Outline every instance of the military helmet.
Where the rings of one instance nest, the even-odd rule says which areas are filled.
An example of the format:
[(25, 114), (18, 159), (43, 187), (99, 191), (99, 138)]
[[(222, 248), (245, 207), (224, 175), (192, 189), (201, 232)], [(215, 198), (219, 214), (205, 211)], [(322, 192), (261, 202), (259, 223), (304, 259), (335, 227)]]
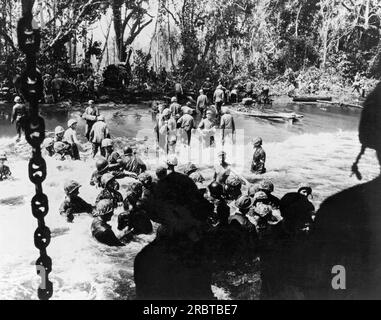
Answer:
[(97, 160), (95, 166), (96, 164), (96, 168), (98, 171), (102, 171), (105, 170), (108, 166), (109, 165), (108, 162), (105, 158), (101, 158)]
[(162, 113), (163, 117), (167, 117), (171, 115), (171, 111), (167, 108), (165, 109), (164, 109)]
[(20, 97), (18, 96), (17, 95), (14, 99), (15, 104), (16, 103), (20, 103), (22, 101)]
[(127, 146), (123, 148), (123, 154), (126, 155), (132, 155), (133, 153), (133, 149), (129, 146)]
[(266, 179), (264, 180), (262, 180), (259, 185), (259, 190), (268, 193), (272, 193), (274, 190), (274, 185), (271, 180)]
[(66, 151), (67, 146), (66, 144), (60, 141), (56, 142), (55, 142), (53, 147), (55, 152), (58, 153), (60, 153), (64, 151), (65, 149)]
[(224, 190), (222, 184), (221, 184), (216, 181), (214, 181), (208, 185), (208, 189), (210, 194), (213, 198), (219, 199), (223, 196), (224, 192)]
[(226, 156), (226, 152), (225, 151), (221, 151), (219, 152), (218, 153), (218, 157), (225, 156)]
[(196, 184), (198, 183), (202, 183), (206, 180), (205, 179), (201, 174), (200, 172), (194, 171), (196, 172), (192, 172), (189, 176)]
[(242, 196), (237, 200), (236, 200), (235, 204), (239, 210), (248, 210), (252, 205), (252, 199), (250, 197), (246, 196)]
[(46, 148), (55, 146), (54, 145), (54, 139), (53, 139), (49, 137), (45, 139), (43, 143), (43, 146)]
[(268, 197), (266, 193), (262, 191), (258, 191), (254, 196), (253, 202), (254, 206), (257, 202), (267, 201), (268, 199)]
[(138, 179), (144, 186), (148, 185), (152, 183), (152, 177), (148, 172), (144, 172), (140, 174), (139, 173)]
[(253, 142), (254, 147), (258, 147), (262, 145), (263, 142), (261, 137), (258, 137), (254, 139)]
[(61, 126), (57, 126), (55, 129), (55, 133), (56, 135), (61, 134), (65, 132), (65, 129)]
[(99, 201), (96, 206), (96, 211), (94, 215), (95, 216), (102, 216), (106, 215), (114, 211), (113, 201), (109, 199), (103, 199)]
[(177, 98), (176, 97), (172, 97), (171, 100), (172, 104), (174, 102), (177, 102)]
[(230, 113), (230, 109), (227, 107), (222, 107), (221, 110), (222, 113), (225, 114), (229, 114)]
[(73, 119), (69, 119), (71, 120), (68, 120), (67, 126), (70, 127), (78, 122), (76, 121), (78, 120)]
[(5, 152), (0, 152), (0, 160), (7, 160), (7, 157)]
[(106, 173), (102, 175), (101, 180), (101, 185), (104, 187), (106, 187), (111, 181), (115, 180), (115, 176), (111, 173)]
[(70, 194), (81, 187), (81, 186), (78, 182), (74, 180), (70, 180), (65, 183), (64, 188), (65, 193)]
[(306, 189), (309, 195), (310, 194), (312, 193), (312, 186), (311, 188), (310, 184), (304, 182), (304, 183), (299, 184), (297, 192), (299, 193), (301, 190)]
[(102, 113), (101, 115), (97, 116), (97, 120), (99, 121), (103, 121), (104, 123), (105, 119), (105, 117)]
[(156, 175), (159, 179), (164, 178), (167, 174), (167, 167), (162, 165), (159, 165), (156, 169), (155, 171)]
[(173, 155), (169, 155), (167, 159), (167, 165), (173, 166), (177, 166), (178, 165), (178, 161), (177, 157)]
[(106, 138), (107, 139), (103, 139), (101, 144), (102, 148), (108, 147), (112, 147), (113, 146), (113, 142), (112, 139)]
[(138, 180), (134, 180), (134, 181), (128, 184), (128, 190), (135, 193), (140, 196), (142, 196), (141, 195), (143, 191), (143, 187), (142, 182)]
[(229, 175), (226, 181), (227, 188), (228, 187), (241, 187), (242, 183), (240, 179), (235, 175)]
[(177, 141), (177, 139), (176, 135), (171, 135), (168, 140), (168, 144), (171, 146), (175, 145)]
[(198, 169), (196, 165), (192, 163), (188, 163), (184, 171), (185, 174), (189, 176), (190, 174), (194, 172)]

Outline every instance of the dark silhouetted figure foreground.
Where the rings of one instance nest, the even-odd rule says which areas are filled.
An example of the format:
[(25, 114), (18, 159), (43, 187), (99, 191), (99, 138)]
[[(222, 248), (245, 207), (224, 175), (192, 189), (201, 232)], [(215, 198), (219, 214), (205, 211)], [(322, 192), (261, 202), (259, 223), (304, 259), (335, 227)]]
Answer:
[(154, 191), (147, 199), (147, 212), (151, 220), (161, 223), (157, 238), (143, 249), (136, 257), (134, 265), (134, 275), (136, 286), (137, 299), (179, 299), (183, 300), (196, 299), (213, 299), (213, 294), (211, 290), (211, 271), (208, 265), (207, 255), (203, 248), (202, 232), (211, 208), (210, 203), (202, 197), (193, 181), (188, 177), (180, 173), (172, 172), (159, 181)]
[[(381, 176), (372, 181), (345, 190), (325, 200), (316, 214), (316, 220), (315, 227), (311, 235), (310, 244), (306, 250), (308, 257), (305, 272), (307, 277), (303, 278), (302, 289), (306, 298), (319, 299), (380, 299), (381, 293)], [(366, 148), (376, 149), (379, 162), (381, 162), (381, 82), (376, 88), (366, 99), (359, 126), (359, 138), (362, 145), (361, 152), (352, 168), (354, 174), (361, 180), (361, 175), (357, 167), (359, 161)], [(336, 270), (341, 270), (341, 279), (339, 279), (340, 273)], [(306, 256), (300, 258), (306, 261)], [(345, 270), (345, 276), (343, 272), (343, 266)]]

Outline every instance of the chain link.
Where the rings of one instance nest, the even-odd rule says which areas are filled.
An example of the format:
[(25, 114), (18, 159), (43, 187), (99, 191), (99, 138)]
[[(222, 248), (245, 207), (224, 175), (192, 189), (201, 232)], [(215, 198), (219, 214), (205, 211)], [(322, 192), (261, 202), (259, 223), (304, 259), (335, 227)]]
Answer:
[(31, 201), (31, 207), (32, 213), (38, 222), (38, 226), (34, 234), (34, 243), (40, 254), (39, 258), (35, 262), (37, 273), (41, 278), (41, 283), (38, 289), (38, 297), (42, 300), (47, 300), (52, 297), (53, 291), (53, 285), (49, 278), (49, 274), (52, 269), (52, 260), (47, 254), (46, 249), (50, 243), (51, 237), (50, 229), (45, 224), (44, 218), (47, 214), (49, 209), (48, 198), (43, 192), (42, 183), (45, 179), (47, 174), (45, 161), (41, 155), (41, 145), (45, 138), (45, 123), (43, 118), (39, 116), (39, 109), (38, 102), (43, 96), (41, 75), (36, 67), (37, 55), (40, 45), (40, 31), (33, 22), (32, 7), (35, 0), (23, 0), (23, 15), (18, 22), (17, 29), (18, 44), (20, 49), (26, 56), (26, 68), (21, 77), (21, 84), (20, 91), (23, 97), (29, 103), (28, 114), (23, 122), (23, 127), (25, 134), (26, 141), (32, 146), (32, 155), (28, 167), (29, 179), (35, 186), (35, 195)]

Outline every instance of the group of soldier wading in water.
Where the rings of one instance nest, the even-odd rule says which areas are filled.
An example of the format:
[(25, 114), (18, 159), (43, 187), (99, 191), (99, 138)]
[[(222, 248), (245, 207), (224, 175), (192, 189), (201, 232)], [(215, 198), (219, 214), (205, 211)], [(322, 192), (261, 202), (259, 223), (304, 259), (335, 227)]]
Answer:
[[(157, 233), (155, 239), (137, 254), (134, 264), (134, 275), (137, 299), (215, 299), (211, 287), (213, 273), (232, 270), (253, 264), (259, 258), (261, 278), (260, 299), (363, 299), (378, 298), (381, 291), (381, 177), (343, 191), (326, 199), (317, 212), (309, 199), (312, 195), (312, 188), (306, 182), (280, 199), (273, 194), (274, 184), (266, 178), (255, 184), (246, 184), (228, 162), (224, 150), (218, 153), (219, 161), (212, 180), (207, 183), (196, 165), (189, 163), (180, 170), (175, 154), (168, 152), (166, 163), (157, 167), (155, 173), (147, 173), (147, 167), (130, 146), (126, 146), (122, 153), (114, 149), (104, 117), (99, 112), (91, 103), (82, 116), (87, 121), (86, 136), (93, 145), (93, 157), (100, 151), (101, 155), (96, 161), (96, 169), (90, 180), (90, 185), (100, 189), (94, 206), (79, 197), (80, 183), (70, 180), (65, 185), (66, 196), (59, 211), (69, 222), (73, 222), (76, 214), (88, 211), (94, 218), (90, 228), (94, 238), (107, 246), (125, 246), (139, 234)], [(358, 163), (366, 148), (375, 149), (380, 162), (381, 159), (381, 82), (365, 101), (359, 127), (359, 137), (362, 148), (352, 168), (353, 173), (361, 180)], [(76, 121), (71, 120), (67, 130), (56, 129), (55, 137), (45, 143), (48, 154), (62, 160), (69, 153), (73, 159), (79, 158), (75, 133)], [(158, 109), (157, 135), (161, 134), (163, 126), (170, 126), (169, 122), (173, 117), (175, 129), (184, 122), (189, 124), (188, 112), (181, 112), (174, 99), (168, 109), (162, 106)], [(345, 269), (345, 286), (333, 287), (334, 270), (338, 265)], [(130, 177), (125, 198), (119, 191), (118, 179)], [(11, 171), (5, 166), (6, 156), (3, 152), (0, 156), (0, 164), (5, 180)], [(121, 208), (117, 214), (118, 231), (114, 231), (109, 223), (116, 209)], [(202, 124), (208, 129), (209, 114), (206, 110)], [(255, 139), (255, 148), (261, 147), (261, 139)], [(188, 145), (190, 137), (185, 133), (183, 142)], [(263, 161), (263, 168), (258, 173), (265, 173)]]

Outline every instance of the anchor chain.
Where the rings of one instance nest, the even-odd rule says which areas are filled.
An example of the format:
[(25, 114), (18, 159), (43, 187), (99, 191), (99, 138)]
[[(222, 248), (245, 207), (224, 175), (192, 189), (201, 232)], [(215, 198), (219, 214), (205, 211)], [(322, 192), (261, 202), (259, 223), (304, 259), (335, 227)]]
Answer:
[(52, 261), (46, 251), (51, 239), (50, 229), (46, 226), (44, 218), (47, 214), (49, 209), (48, 198), (43, 192), (42, 183), (45, 179), (47, 174), (46, 169), (46, 163), (41, 154), (41, 145), (45, 138), (45, 123), (43, 118), (39, 114), (39, 107), (38, 102), (43, 96), (43, 88), (42, 77), (36, 66), (37, 56), (40, 45), (40, 31), (36, 22), (34, 21), (32, 11), (34, 0), (22, 0), (22, 16), (18, 22), (17, 29), (17, 34), (19, 49), (26, 55), (26, 67), (21, 76), (20, 81), (20, 92), (24, 99), (28, 104), (28, 113), (21, 123), (25, 134), (26, 141), (32, 146), (32, 156), (29, 162), (28, 169), (29, 179), (35, 186), (35, 194), (31, 201), (31, 208), (33, 216), (37, 219), (38, 226), (34, 234), (34, 243), (40, 254), (39, 258), (35, 262), (37, 274), (41, 277), (41, 282), (38, 289), (38, 298), (42, 300), (48, 300), (53, 295), (53, 285), (49, 278), (49, 274), (52, 269)]

